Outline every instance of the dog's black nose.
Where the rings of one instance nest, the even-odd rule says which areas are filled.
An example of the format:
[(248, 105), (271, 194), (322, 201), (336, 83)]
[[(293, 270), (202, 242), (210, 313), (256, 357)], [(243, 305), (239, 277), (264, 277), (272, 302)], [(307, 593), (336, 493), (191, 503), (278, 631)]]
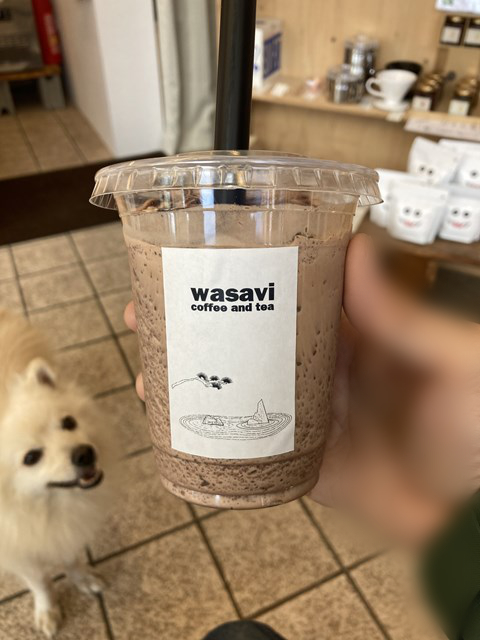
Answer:
[(71, 459), (74, 466), (81, 467), (86, 467), (93, 466), (96, 460), (96, 455), (93, 446), (83, 444), (79, 445), (72, 450)]

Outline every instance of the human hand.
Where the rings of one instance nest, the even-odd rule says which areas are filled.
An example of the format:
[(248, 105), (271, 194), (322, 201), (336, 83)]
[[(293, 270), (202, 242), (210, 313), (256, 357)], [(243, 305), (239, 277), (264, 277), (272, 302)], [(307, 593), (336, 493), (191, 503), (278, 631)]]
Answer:
[(397, 538), (419, 542), (433, 534), (443, 523), (455, 506), (480, 486), (480, 326), (457, 320), (426, 307), (396, 291), (385, 279), (376, 261), (371, 242), (366, 236), (358, 235), (352, 240), (347, 254), (344, 299), (345, 314), (340, 335), (333, 404), (333, 423), (318, 483), (310, 497), (324, 504), (352, 509)]
[[(124, 311), (124, 319), (125, 323), (130, 330), (136, 332), (137, 330), (137, 325), (133, 301), (130, 301), (126, 307)], [(136, 390), (138, 395), (144, 402), (145, 398), (145, 394), (144, 390), (143, 377), (142, 373), (138, 373), (136, 380)]]
[[(396, 537), (417, 541), (429, 536), (441, 525), (458, 502), (480, 486), (480, 326), (454, 319), (421, 305), (398, 292), (385, 280), (376, 262), (371, 243), (367, 236), (357, 235), (350, 244), (347, 254), (344, 299), (345, 316), (341, 326), (333, 402), (333, 423), (318, 483), (311, 493), (312, 498), (324, 504), (353, 510)], [(125, 310), (125, 322), (130, 329), (137, 330), (134, 309), (131, 302)], [(139, 396), (144, 399), (143, 379), (140, 373), (136, 385)]]

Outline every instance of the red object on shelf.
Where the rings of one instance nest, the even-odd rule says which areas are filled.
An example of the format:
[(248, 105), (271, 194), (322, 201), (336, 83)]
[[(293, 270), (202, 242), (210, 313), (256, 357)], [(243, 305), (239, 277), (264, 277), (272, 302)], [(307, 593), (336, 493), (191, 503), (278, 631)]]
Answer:
[(59, 65), (61, 62), (61, 53), (59, 35), (56, 27), (52, 8), (50, 0), (32, 0), (33, 7), (37, 29), (38, 36), (40, 43), (42, 54), (44, 65)]

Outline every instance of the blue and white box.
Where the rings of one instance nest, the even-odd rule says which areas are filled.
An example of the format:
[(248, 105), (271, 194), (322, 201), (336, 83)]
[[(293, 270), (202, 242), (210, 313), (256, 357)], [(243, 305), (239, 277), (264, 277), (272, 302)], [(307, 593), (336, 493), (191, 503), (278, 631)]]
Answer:
[(254, 55), (253, 86), (254, 90), (260, 91), (265, 89), (279, 72), (281, 68), (282, 30), (282, 25), (280, 20), (271, 18), (256, 19)]

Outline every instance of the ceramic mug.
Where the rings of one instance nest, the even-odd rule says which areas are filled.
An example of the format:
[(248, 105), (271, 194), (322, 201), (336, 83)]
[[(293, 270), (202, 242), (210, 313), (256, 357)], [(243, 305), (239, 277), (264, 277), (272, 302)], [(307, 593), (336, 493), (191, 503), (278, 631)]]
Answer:
[(370, 94), (379, 98), (383, 99), (385, 103), (393, 106), (401, 103), (411, 87), (417, 79), (417, 75), (410, 71), (399, 69), (391, 69), (381, 71), (373, 78), (368, 79), (366, 83), (366, 89)]

